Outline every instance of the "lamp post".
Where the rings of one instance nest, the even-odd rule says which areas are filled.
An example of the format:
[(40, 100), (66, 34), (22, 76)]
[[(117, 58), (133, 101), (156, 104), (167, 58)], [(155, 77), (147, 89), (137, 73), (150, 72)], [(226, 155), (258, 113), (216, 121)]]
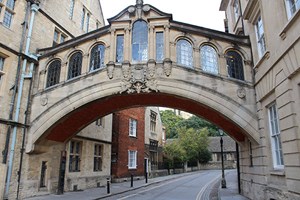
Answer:
[(224, 133), (221, 129), (219, 129), (220, 139), (221, 151), (221, 155), (222, 169), (222, 173), (221, 186), (222, 188), (226, 188), (226, 183), (224, 171), (224, 163), (223, 148), (223, 139), (222, 137)]

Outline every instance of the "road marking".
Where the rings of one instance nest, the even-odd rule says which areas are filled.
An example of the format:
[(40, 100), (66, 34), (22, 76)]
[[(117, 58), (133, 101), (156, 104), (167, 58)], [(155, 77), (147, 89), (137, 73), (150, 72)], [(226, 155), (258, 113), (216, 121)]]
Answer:
[(201, 200), (201, 198), (204, 192), (208, 187), (209, 186), (215, 182), (216, 181), (218, 180), (216, 179), (220, 179), (221, 175), (218, 176), (214, 179), (208, 183), (203, 187), (202, 188), (199, 192), (196, 198), (196, 200)]

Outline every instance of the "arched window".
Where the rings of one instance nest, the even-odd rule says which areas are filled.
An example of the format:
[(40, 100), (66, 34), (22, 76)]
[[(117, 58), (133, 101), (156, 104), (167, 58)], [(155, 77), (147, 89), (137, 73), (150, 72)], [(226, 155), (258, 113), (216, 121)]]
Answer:
[(71, 57), (69, 61), (69, 68), (68, 75), (68, 79), (71, 79), (80, 75), (81, 74), (82, 62), (82, 53), (80, 52), (76, 52), (78, 53), (74, 53)]
[(133, 24), (132, 39), (132, 60), (137, 62), (140, 61), (147, 61), (148, 57), (148, 27), (146, 22), (139, 20), (141, 21), (137, 21)]
[(226, 54), (226, 60), (227, 64), (228, 72), (229, 77), (235, 78), (240, 80), (244, 80), (243, 62), (242, 57), (237, 52), (233, 51), (228, 51)]
[(104, 59), (105, 49), (104, 45), (100, 44), (99, 44), (95, 46), (94, 46), (91, 51), (90, 58), (90, 71), (91, 71), (102, 68), (103, 66), (104, 68)]
[(217, 53), (213, 47), (208, 45), (203, 45), (200, 50), (201, 56), (201, 66), (203, 71), (215, 74), (218, 74), (218, 62)]
[(47, 78), (46, 87), (50, 87), (59, 83), (61, 68), (61, 61), (59, 60), (54, 60), (53, 63), (52, 61), (48, 67), (47, 74)]
[(189, 67), (193, 67), (193, 53), (192, 46), (188, 41), (184, 39), (180, 39), (177, 43), (176, 52), (177, 50), (177, 64), (182, 65)]

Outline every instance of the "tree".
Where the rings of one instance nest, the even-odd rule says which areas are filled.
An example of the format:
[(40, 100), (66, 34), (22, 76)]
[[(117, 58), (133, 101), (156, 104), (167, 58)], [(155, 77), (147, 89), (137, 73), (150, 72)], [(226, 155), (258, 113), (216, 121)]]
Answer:
[(164, 155), (166, 159), (168, 164), (168, 168), (173, 168), (175, 160), (180, 162), (184, 162), (186, 159), (186, 153), (185, 151), (179, 143), (178, 140), (175, 140), (171, 142), (166, 144), (163, 149)]
[(218, 136), (218, 127), (211, 123), (195, 115), (187, 119), (182, 120), (176, 125), (179, 127), (186, 127), (187, 129), (192, 128), (196, 130), (201, 130), (199, 129), (207, 128), (209, 133), (208, 135), (211, 136)]
[(201, 159), (203, 158), (198, 156), (203, 155), (202, 151), (203, 152), (209, 151), (208, 150), (209, 141), (208, 138), (208, 129), (204, 128), (200, 130), (196, 130), (192, 128), (187, 129), (183, 127), (178, 130), (179, 138), (179, 143), (185, 151), (186, 155), (186, 161), (192, 161)]
[(160, 112), (162, 122), (165, 127), (166, 133), (166, 137), (169, 138), (177, 138), (178, 136), (177, 128), (179, 123), (179, 122), (183, 121), (183, 118), (179, 116), (178, 116), (171, 110), (165, 110)]

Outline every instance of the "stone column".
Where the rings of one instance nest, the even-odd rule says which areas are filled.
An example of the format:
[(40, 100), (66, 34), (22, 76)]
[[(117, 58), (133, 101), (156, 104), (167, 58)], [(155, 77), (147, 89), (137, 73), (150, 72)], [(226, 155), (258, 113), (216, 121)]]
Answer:
[(67, 80), (68, 72), (68, 62), (63, 62), (65, 63), (62, 62), (60, 75), (60, 79), (59, 82), (63, 82), (63, 81)]
[(129, 28), (125, 28), (124, 45), (124, 61), (126, 60), (130, 61), (128, 60), (131, 60), (130, 55), (130, 42), (131, 44), (130, 35), (130, 28), (128, 27)]
[(89, 72), (89, 66), (90, 68), (89, 63), (88, 57), (89, 59), (89, 55), (90, 54), (86, 53), (87, 54), (83, 53), (82, 64), (82, 73), (80, 74), (84, 74)]
[(219, 75), (223, 76), (228, 77), (228, 73), (226, 59), (224, 54), (221, 54), (219, 58)]
[(193, 52), (194, 59), (193, 57), (193, 59), (194, 69), (201, 70), (200, 63), (200, 53), (199, 48), (196, 47), (192, 49), (194, 50)]
[(115, 59), (114, 57), (115, 53), (115, 35), (116, 31), (115, 29), (111, 29), (110, 32), (111, 32), (110, 39), (111, 44), (110, 45), (109, 61), (113, 61), (114, 63)]
[(170, 28), (169, 24), (164, 26), (165, 32), (165, 58), (170, 58)]
[(156, 27), (149, 25), (149, 44), (148, 42), (149, 46), (148, 48), (149, 50), (149, 59), (148, 57), (149, 61), (151, 59), (155, 59), (154, 57), (154, 53), (155, 49), (154, 46), (155, 40), (154, 41), (155, 37), (155, 36), (154, 32), (155, 28)]

